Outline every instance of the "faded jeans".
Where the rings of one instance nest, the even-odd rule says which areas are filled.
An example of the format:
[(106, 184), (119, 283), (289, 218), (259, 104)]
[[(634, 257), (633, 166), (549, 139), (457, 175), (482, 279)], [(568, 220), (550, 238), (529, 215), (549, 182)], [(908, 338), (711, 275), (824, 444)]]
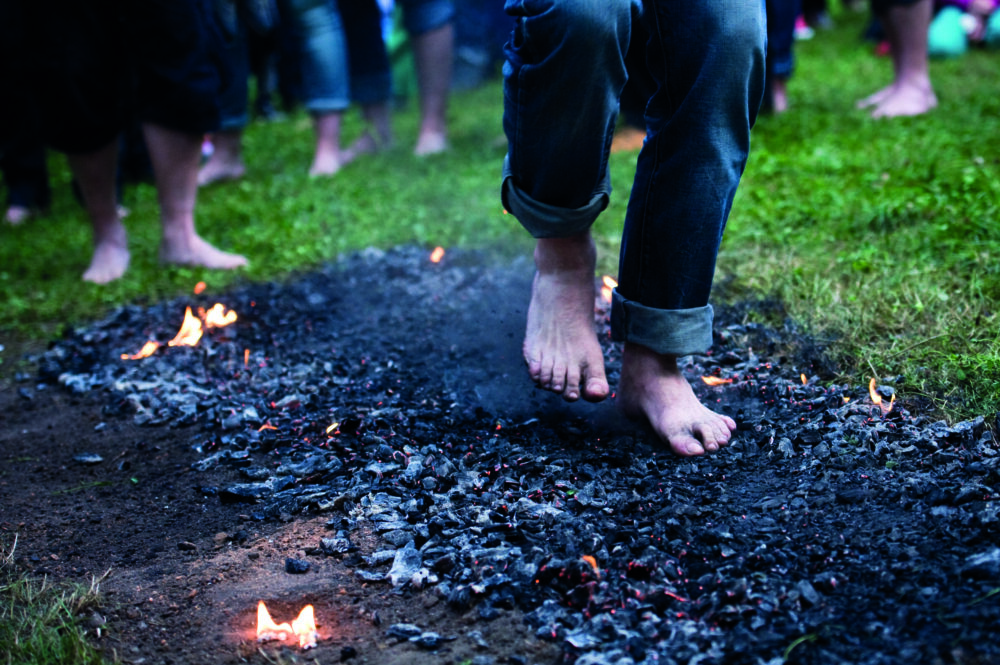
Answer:
[(615, 340), (637, 343), (661, 354), (682, 355), (704, 352), (712, 345), (712, 309), (708, 302), (722, 235), (749, 152), (750, 134), (762, 98), (765, 73), (765, 23), (762, 0), (697, 1), (671, 0), (506, 0), (505, 11), (517, 21), (505, 50), (503, 123), (508, 140), (502, 195), (504, 205), (535, 238), (569, 237), (586, 231), (607, 206), (611, 192), (608, 163), (621, 91), (627, 78), (624, 61), (634, 20), (643, 20), (650, 37), (646, 54), (650, 73), (658, 85), (646, 108), (647, 137), (639, 155), (622, 237), (618, 286), (612, 297), (612, 334)]
[(306, 109), (312, 113), (322, 114), (343, 111), (349, 107), (351, 99), (346, 37), (344, 25), (336, 0), (287, 0), (290, 20), (302, 40), (302, 92)]

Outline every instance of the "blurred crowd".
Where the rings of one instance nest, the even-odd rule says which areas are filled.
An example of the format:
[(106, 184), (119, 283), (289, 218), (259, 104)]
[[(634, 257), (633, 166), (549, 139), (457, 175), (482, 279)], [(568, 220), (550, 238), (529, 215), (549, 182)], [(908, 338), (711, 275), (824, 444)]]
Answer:
[[(121, 0), (0, 2), (0, 81), (6, 100), (0, 107), (0, 166), (6, 199), (4, 222), (15, 226), (49, 209), (48, 149), (67, 154), (75, 191), (93, 226), (94, 252), (83, 279), (106, 284), (124, 274), (130, 261), (120, 192), (124, 183), (150, 179), (156, 184), (162, 224), (161, 260), (229, 270), (246, 264), (246, 258), (214, 247), (199, 236), (194, 223), (197, 187), (244, 176), (243, 133), (252, 120), (267, 121), (304, 107), (312, 119), (315, 141), (308, 173), (318, 177), (333, 175), (350, 162), (396, 144), (391, 116), (399, 97), (412, 96), (420, 106), (418, 134), (404, 139), (416, 156), (428, 156), (448, 150), (448, 102), (452, 91), (471, 88), (498, 74), (513, 21), (498, 0), (146, 0), (138, 4)], [(927, 63), (931, 57), (958, 57), (975, 46), (1000, 47), (1000, 0), (841, 0), (848, 8), (873, 12), (868, 34), (892, 60), (893, 81), (857, 104), (876, 117), (919, 115), (937, 106)], [(788, 86), (794, 69), (794, 44), (829, 23), (826, 0), (764, 0), (768, 16), (767, 80), (762, 109), (780, 114), (790, 108)], [(615, 148), (637, 149), (644, 137), (643, 102), (650, 94), (642, 34), (637, 24), (628, 55), (629, 80), (621, 99), (622, 131)], [(340, 140), (343, 117), (356, 110), (364, 122), (361, 135), (346, 145)]]

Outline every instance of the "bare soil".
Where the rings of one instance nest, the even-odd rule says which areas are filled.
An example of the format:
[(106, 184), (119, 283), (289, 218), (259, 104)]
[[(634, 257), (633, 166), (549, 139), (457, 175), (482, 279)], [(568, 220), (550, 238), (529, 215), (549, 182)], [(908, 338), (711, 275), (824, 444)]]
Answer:
[[(97, 577), (105, 599), (100, 616), (88, 629), (95, 645), (127, 664), (342, 662), (391, 664), (422, 663), (462, 663), (487, 654), (497, 662), (552, 663), (560, 657), (557, 645), (536, 640), (515, 609), (489, 622), (453, 611), (431, 593), (407, 598), (384, 586), (359, 581), (350, 567), (338, 558), (305, 556), (327, 531), (324, 518), (298, 518), (282, 523), (261, 523), (248, 518), (245, 505), (225, 505), (199, 488), (235, 480), (235, 473), (228, 470), (201, 472), (190, 469), (197, 456), (190, 448), (187, 430), (136, 426), (128, 419), (104, 416), (101, 395), (73, 396), (55, 389), (18, 392), (30, 382), (0, 388), (0, 532), (9, 543), (17, 535), (17, 564), (33, 574), (88, 584)], [(316, 649), (303, 652), (291, 643), (257, 643), (254, 632), (257, 601), (264, 599), (275, 621), (291, 621), (305, 604), (314, 604), (320, 637)], [(386, 635), (388, 626), (407, 622), (450, 639), (432, 651)], [(303, 575), (285, 573), (286, 557), (310, 560), (311, 569)], [(373, 537), (357, 541), (364, 555), (381, 548)], [(81, 454), (99, 455), (103, 461), (89, 464), (74, 459)]]

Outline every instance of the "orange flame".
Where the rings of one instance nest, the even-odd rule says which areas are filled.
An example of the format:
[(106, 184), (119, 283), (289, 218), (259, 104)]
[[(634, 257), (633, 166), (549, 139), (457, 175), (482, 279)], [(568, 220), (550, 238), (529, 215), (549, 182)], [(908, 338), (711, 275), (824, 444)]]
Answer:
[(580, 558), (592, 567), (598, 579), (601, 577), (600, 570), (596, 558), (591, 555), (584, 555)]
[(800, 375), (801, 381), (803, 385), (807, 385), (808, 381), (807, 376), (803, 373), (801, 374)]
[(602, 279), (601, 294), (604, 301), (609, 303), (612, 302), (612, 295), (613, 289), (617, 287), (618, 283), (612, 277), (605, 275)]
[(286, 622), (277, 625), (272, 619), (263, 601), (259, 601), (257, 615), (257, 622), (256, 633), (258, 641), (264, 641), (279, 640), (283, 641), (293, 634), (293, 628)]
[(439, 263), (445, 255), (445, 251), (443, 247), (437, 246), (432, 252), (430, 256), (430, 261), (433, 263)]
[(149, 357), (159, 348), (160, 344), (157, 342), (150, 340), (145, 343), (138, 353), (134, 354), (121, 354), (121, 359), (127, 359), (134, 360)]
[(308, 649), (316, 646), (317, 633), (313, 605), (307, 605), (303, 608), (297, 618), (290, 624), (286, 622), (279, 624), (273, 621), (263, 601), (258, 602), (256, 635), (259, 642), (276, 640), (284, 641), (295, 635), (298, 639), (300, 648)]
[(250, 350), (247, 348), (245, 349), (244, 350), (244, 354), (243, 363), (245, 367), (248, 365), (249, 358), (250, 354)]
[(193, 290), (194, 294), (200, 294), (206, 290), (207, 284), (203, 281), (199, 281), (195, 286)]
[(723, 378), (711, 376), (702, 376), (702, 381), (706, 384), (710, 386), (717, 386), (721, 385), (730, 384), (734, 381), (730, 378)]
[(304, 650), (315, 647), (317, 640), (317, 633), (313, 605), (306, 605), (301, 611), (297, 618), (292, 623), (292, 628), (294, 633), (298, 638), (300, 648)]
[(185, 312), (185, 316), (180, 329), (174, 338), (168, 344), (168, 346), (182, 346), (180, 345), (192, 346), (196, 345), (202, 336), (203, 332), (201, 321), (193, 314), (191, 308), (187, 307)]
[(203, 313), (203, 317), (208, 328), (215, 328), (228, 326), (237, 320), (237, 314), (234, 310), (225, 311), (225, 307), (221, 303), (217, 303), (206, 312)]
[(883, 400), (876, 390), (876, 378), (871, 378), (869, 385), (869, 394), (874, 405), (880, 406), (884, 414), (887, 414), (891, 412), (893, 408), (895, 400), (895, 394), (892, 395), (888, 405), (883, 405)]

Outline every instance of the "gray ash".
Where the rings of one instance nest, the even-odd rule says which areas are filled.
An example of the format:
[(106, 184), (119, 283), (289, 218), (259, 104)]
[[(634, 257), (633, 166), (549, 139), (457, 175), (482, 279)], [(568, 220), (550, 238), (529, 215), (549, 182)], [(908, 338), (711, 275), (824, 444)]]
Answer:
[[(166, 342), (177, 330), (186, 305), (209, 307), (216, 299), (199, 296), (147, 307), (128, 307), (55, 343), (40, 361), (42, 379), (74, 391), (105, 391), (107, 413), (151, 426), (189, 428), (202, 470), (226, 464), (240, 481), (201, 490), (226, 502), (246, 502), (251, 516), (262, 521), (315, 512), (328, 514), (330, 533), (310, 553), (344, 558), (362, 580), (394, 586), (400, 594), (437, 594), (458, 612), (475, 612), (484, 622), (514, 608), (523, 609), (537, 634), (559, 642), (567, 662), (625, 665), (632, 663), (977, 663), (1000, 662), (1000, 646), (993, 638), (1000, 621), (1000, 553), (997, 547), (1000, 453), (984, 418), (949, 426), (913, 412), (903, 398), (889, 410), (872, 404), (866, 387), (822, 384), (806, 358), (774, 355), (785, 332), (742, 323), (720, 311), (712, 354), (687, 358), (683, 367), (703, 400), (738, 421), (734, 442), (719, 454), (691, 460), (674, 457), (647, 430), (619, 418), (611, 405), (568, 404), (531, 386), (522, 367), (520, 345), (531, 275), (531, 265), (456, 250), (434, 265), (419, 249), (364, 252), (282, 284), (253, 284), (216, 298), (241, 317), (235, 325), (210, 332), (197, 347), (162, 349), (147, 360), (120, 360), (151, 338)], [(351, 539), (361, 524), (381, 535), (384, 550), (362, 558)], [(610, 377), (615, 379), (619, 352), (608, 340), (606, 314), (599, 312)], [(728, 380), (715, 388), (701, 383), (703, 375)], [(418, 634), (431, 647), (447, 637)]]

